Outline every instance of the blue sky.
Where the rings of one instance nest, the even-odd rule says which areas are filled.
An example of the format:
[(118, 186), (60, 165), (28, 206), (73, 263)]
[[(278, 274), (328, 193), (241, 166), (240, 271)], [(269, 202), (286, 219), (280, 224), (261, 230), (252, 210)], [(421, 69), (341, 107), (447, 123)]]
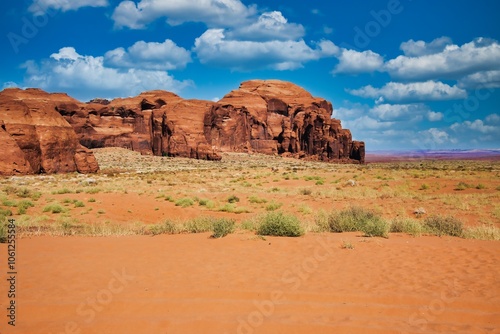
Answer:
[(351, 129), (354, 138), (366, 142), (367, 150), (410, 149), (500, 148), (500, 2), (495, 0), (397, 0), (365, 1), (343, 0), (276, 1), (262, 0), (146, 0), (124, 1), (100, 0), (26, 0), (1, 2), (0, 45), (2, 52), (0, 87), (38, 87), (51, 92), (65, 92), (82, 101), (97, 97), (110, 98), (136, 95), (144, 90), (161, 89), (172, 91), (186, 98), (216, 100), (248, 79), (279, 79), (294, 82), (316, 95), (330, 100), (334, 106), (334, 117), (341, 119), (344, 127)]

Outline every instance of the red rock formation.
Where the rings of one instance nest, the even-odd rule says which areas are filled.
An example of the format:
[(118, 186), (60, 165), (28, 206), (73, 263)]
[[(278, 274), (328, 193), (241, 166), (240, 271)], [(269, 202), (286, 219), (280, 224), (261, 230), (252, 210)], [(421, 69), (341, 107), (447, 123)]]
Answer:
[[(291, 83), (274, 80), (254, 80), (242, 83), (239, 89), (232, 91), (217, 103), (198, 100), (185, 100), (173, 93), (162, 91), (145, 92), (136, 97), (112, 100), (95, 99), (87, 103), (81, 103), (62, 94), (50, 94), (52, 102), (56, 101), (55, 106), (45, 105), (58, 111), (74, 129), (81, 144), (88, 148), (116, 146), (126, 148), (146, 154), (163, 155), (213, 160), (221, 160), (220, 152), (232, 151), (243, 152), (257, 152), (267, 154), (280, 154), (293, 157), (342, 162), (364, 162), (364, 142), (353, 142), (350, 131), (341, 127), (340, 120), (332, 119), (332, 104), (324, 99), (312, 97), (307, 91)], [(37, 156), (36, 146), (32, 149), (20, 143), (28, 163), (34, 164), (32, 156)], [(77, 151), (77, 161), (83, 165), (90, 159), (87, 152)]]
[(204, 114), (213, 106), (212, 102), (196, 100), (185, 100), (172, 93), (164, 91), (152, 91), (143, 93), (136, 97), (123, 99), (116, 99), (110, 102), (105, 100), (94, 100), (86, 104), (59, 104), (57, 109), (74, 128), (82, 144), (88, 148), (113, 147), (121, 147), (148, 154), (215, 160), (221, 160), (220, 155), (212, 149), (204, 137)]
[(331, 118), (333, 109), (331, 103), (321, 98), (314, 98), (305, 90), (291, 83), (274, 80), (254, 80), (242, 83), (238, 89), (228, 94), (214, 106), (205, 116), (205, 136), (208, 142), (223, 151), (253, 151), (268, 154), (276, 153), (296, 157), (307, 157), (314, 159), (333, 161), (364, 162), (364, 142), (353, 142), (350, 131), (341, 127), (340, 120)]
[(91, 151), (80, 144), (74, 130), (56, 110), (56, 106), (60, 104), (77, 104), (77, 101), (64, 94), (50, 94), (37, 89), (6, 89), (0, 93), (0, 136), (4, 148), (0, 165), (0, 175), (6, 175), (38, 173), (42, 172), (49, 173), (78, 171), (84, 173), (94, 172), (98, 171), (98, 165)]

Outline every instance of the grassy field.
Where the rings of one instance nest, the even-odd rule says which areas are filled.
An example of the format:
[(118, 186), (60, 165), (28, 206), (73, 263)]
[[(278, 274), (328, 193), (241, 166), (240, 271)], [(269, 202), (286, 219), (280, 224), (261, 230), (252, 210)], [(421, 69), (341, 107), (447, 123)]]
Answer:
[(189, 159), (145, 156), (124, 149), (108, 148), (94, 150), (102, 171), (94, 175), (71, 174), (6, 177), (0, 179), (0, 219), (14, 218), (18, 226), (18, 235), (110, 235), (213, 232), (215, 238), (240, 230), (252, 230), (260, 235), (275, 234), (286, 236), (299, 236), (305, 233), (357, 231), (366, 236), (390, 237), (390, 233), (406, 233), (416, 236), (428, 234), (445, 235), (482, 239), (500, 240), (500, 163), (485, 161), (413, 161), (359, 165), (341, 165), (283, 158), (274, 156), (225, 153), (222, 161), (216, 162)]

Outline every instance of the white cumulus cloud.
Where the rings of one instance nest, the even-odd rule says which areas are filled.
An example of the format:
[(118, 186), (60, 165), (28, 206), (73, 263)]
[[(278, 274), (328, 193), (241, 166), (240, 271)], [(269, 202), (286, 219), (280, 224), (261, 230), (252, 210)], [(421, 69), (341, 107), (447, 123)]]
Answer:
[(439, 53), (445, 50), (446, 46), (452, 44), (452, 40), (448, 37), (443, 36), (434, 40), (429, 43), (421, 40), (417, 41), (411, 40), (404, 42), (400, 45), (400, 49), (404, 52), (405, 56), (412, 57), (417, 57)]
[(134, 1), (122, 1), (115, 9), (112, 15), (114, 21), (117, 28), (125, 27), (133, 29), (141, 29), (146, 27), (146, 25), (160, 18), (165, 18), (168, 24), (173, 25), (177, 25), (187, 22), (202, 22), (206, 24), (210, 27), (223, 27), (236, 26), (241, 24), (247, 20), (247, 18), (255, 14), (257, 9), (253, 6), (246, 7), (240, 0), (200, 0), (178, 1), (146, 0), (142, 0), (136, 4)]
[(394, 121), (415, 122), (420, 121), (428, 117), (429, 114), (437, 115), (441, 113), (432, 112), (427, 105), (419, 103), (413, 104), (381, 104), (377, 105), (370, 109), (369, 114), (379, 119), (386, 121)]
[(432, 122), (434, 122), (442, 120), (444, 116), (444, 114), (440, 112), (428, 111), (426, 115), (427, 119)]
[(110, 67), (144, 69), (153, 70), (166, 70), (183, 69), (191, 60), (191, 56), (190, 51), (178, 46), (170, 39), (166, 39), (163, 43), (138, 41), (126, 50), (122, 47), (106, 52), (104, 56), (104, 65)]
[(493, 71), (487, 71), (479, 72), (466, 76), (462, 78), (458, 81), (458, 86), (462, 88), (469, 89), (497, 88), (500, 88), (500, 70)]
[(370, 50), (366, 51), (360, 52), (353, 50), (342, 49), (341, 53), (338, 57), (339, 63), (332, 72), (335, 73), (360, 73), (373, 72), (381, 69), (384, 62), (383, 57), (376, 53)]
[(305, 29), (301, 24), (289, 23), (287, 19), (278, 11), (274, 11), (272, 12), (266, 12), (260, 15), (256, 21), (248, 25), (243, 25), (235, 27), (234, 30), (228, 32), (227, 35), (228, 38), (252, 41), (281, 40), (295, 40), (303, 37), (305, 33)]
[(193, 50), (197, 55), (201, 63), (217, 66), (229, 68), (242, 71), (260, 69), (290, 70), (302, 67), (305, 62), (318, 59), (325, 56), (330, 56), (335, 50), (333, 43), (325, 41), (318, 43), (317, 48), (313, 49), (302, 40), (275, 40), (262, 42), (242, 40), (232, 40), (227, 38), (224, 29), (209, 29), (195, 40), (195, 45)]
[(473, 121), (465, 121), (461, 123), (455, 123), (449, 127), (456, 132), (468, 132), (473, 131), (478, 132), (484, 134), (492, 134), (496, 135), (497, 139), (500, 139), (500, 126), (487, 124), (483, 120), (477, 119)]
[(450, 86), (441, 82), (431, 81), (427, 81), (425, 82), (402, 83), (394, 82), (390, 82), (380, 88), (376, 88), (370, 85), (354, 90), (347, 90), (350, 94), (366, 98), (380, 99), (381, 97), (386, 101), (402, 102), (403, 101), (438, 101), (445, 100), (462, 99), (467, 97), (466, 91), (455, 86)]
[(64, 11), (77, 10), (83, 7), (104, 7), (109, 5), (107, 0), (52, 0), (34, 0), (32, 4), (28, 8), (30, 12), (36, 13), (39, 12), (44, 12), (51, 8), (54, 9)]
[(38, 87), (50, 91), (63, 91), (81, 100), (86, 100), (97, 97), (105, 97), (110, 98), (136, 95), (143, 91), (155, 89), (162, 89), (177, 92), (192, 83), (176, 80), (165, 71), (159, 71), (135, 69), (121, 70), (104, 66), (104, 57), (98, 56), (81, 55), (72, 47), (65, 47), (39, 63), (32, 61), (25, 62), (26, 74), (24, 85), (32, 87)]
[[(387, 72), (394, 78), (406, 80), (421, 80), (446, 78), (453, 79), (459, 79), (467, 75), (473, 74), (477, 72), (485, 71), (500, 70), (500, 44), (496, 41), (484, 38), (479, 38), (461, 46), (450, 44), (446, 45), (443, 51), (436, 53), (426, 54), (427, 49), (424, 45), (423, 50), (404, 51), (414, 55), (421, 54), (418, 56), (400, 56), (387, 62), (384, 67)], [(408, 45), (404, 48), (410, 49)]]
[(449, 133), (442, 129), (434, 128), (429, 129), (420, 131), (417, 132), (411, 142), (419, 148), (422, 149), (435, 149), (439, 147), (444, 147), (441, 145), (450, 144), (455, 144), (458, 142), (456, 138), (452, 137)]

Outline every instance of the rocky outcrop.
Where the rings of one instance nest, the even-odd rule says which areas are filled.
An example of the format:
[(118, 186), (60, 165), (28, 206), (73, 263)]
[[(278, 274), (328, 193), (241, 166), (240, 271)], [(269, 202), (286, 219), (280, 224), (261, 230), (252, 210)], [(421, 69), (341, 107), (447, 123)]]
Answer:
[[(49, 94), (39, 91), (27, 90), (22, 94), (29, 95), (50, 95), (50, 103), (40, 104), (39, 108), (57, 111), (73, 128), (80, 143), (86, 148), (121, 147), (147, 154), (214, 160), (221, 160), (221, 152), (255, 152), (326, 161), (364, 163), (365, 149), (364, 143), (352, 140), (351, 132), (347, 129), (342, 129), (340, 120), (332, 119), (333, 109), (331, 103), (321, 98), (316, 98), (302, 88), (291, 83), (275, 80), (253, 80), (242, 83), (239, 88), (231, 92), (218, 102), (195, 100), (186, 100), (172, 93), (160, 90), (145, 92), (136, 97), (111, 100), (95, 99), (87, 103), (82, 103), (63, 94)], [(82, 147), (71, 152), (79, 165), (88, 165), (87, 169), (80, 167), (81, 170), (93, 170), (92, 157)], [(41, 155), (35, 146), (31, 148), (18, 138), (27, 161), (36, 170), (37, 156)], [(25, 136), (36, 138), (25, 129)], [(18, 161), (20, 167), (24, 162)], [(10, 125), (10, 132), (14, 131)]]
[(56, 105), (71, 104), (76, 106), (79, 102), (64, 94), (49, 94), (38, 89), (31, 89), (23, 90), (15, 88), (10, 88), (0, 92), (0, 138), (2, 142), (2, 157), (0, 165), (0, 175), (6, 175), (40, 173), (75, 172), (89, 173), (98, 171), (98, 164), (91, 151), (80, 144), (73, 128), (56, 110)]
[(97, 99), (85, 104), (75, 104), (67, 103), (58, 105), (56, 110), (74, 127), (81, 144), (88, 148), (115, 147), (121, 147), (140, 152), (146, 155), (161, 155), (213, 160), (220, 160), (221, 156), (208, 143), (204, 137), (204, 116), (214, 103), (208, 101), (194, 100), (185, 100), (172, 93), (164, 91), (149, 91), (132, 98), (118, 99), (111, 101)]
[(340, 120), (331, 118), (333, 110), (331, 103), (323, 99), (312, 97), (307, 91), (291, 83), (274, 80), (254, 80), (242, 83), (238, 89), (230, 93), (217, 103), (211, 109), (205, 116), (205, 136), (210, 144), (223, 151), (248, 151), (269, 154), (280, 154), (300, 158), (306, 157), (312, 159), (329, 161), (364, 162), (364, 142), (353, 141), (349, 129), (342, 129)]

